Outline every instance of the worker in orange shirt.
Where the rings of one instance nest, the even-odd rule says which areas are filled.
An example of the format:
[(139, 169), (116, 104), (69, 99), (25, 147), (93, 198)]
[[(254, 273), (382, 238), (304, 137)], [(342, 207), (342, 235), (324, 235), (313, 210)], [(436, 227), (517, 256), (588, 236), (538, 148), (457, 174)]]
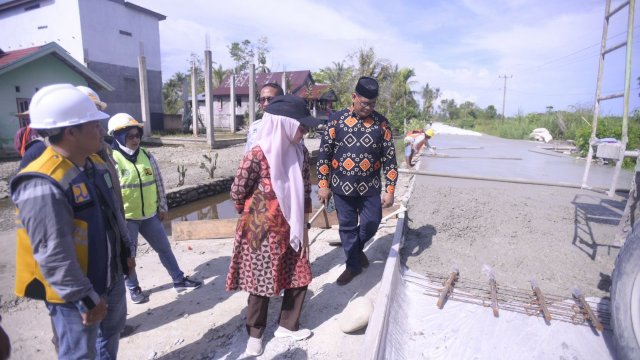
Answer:
[(413, 156), (421, 151), (425, 145), (430, 152), (430, 153), (435, 155), (435, 151), (430, 145), (428, 141), (430, 139), (436, 134), (433, 129), (430, 128), (425, 131), (421, 130), (412, 130), (407, 133), (404, 140), (405, 146), (405, 160), (408, 167), (413, 167), (412, 160)]

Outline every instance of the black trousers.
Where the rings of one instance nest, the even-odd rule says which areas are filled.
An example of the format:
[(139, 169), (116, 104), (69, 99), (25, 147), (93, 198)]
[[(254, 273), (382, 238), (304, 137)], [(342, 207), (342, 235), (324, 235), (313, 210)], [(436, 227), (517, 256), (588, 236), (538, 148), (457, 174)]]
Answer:
[(361, 259), (360, 255), (366, 243), (376, 234), (382, 218), (382, 205), (380, 195), (364, 196), (349, 196), (333, 194), (339, 223), (339, 233), (341, 242), (347, 258), (346, 263), (346, 267), (350, 270), (356, 272), (361, 272)]
[[(285, 289), (279, 319), (279, 325), (291, 331), (297, 331), (299, 328), (299, 320), (308, 286), (297, 288)], [(266, 327), (268, 308), (270, 297), (250, 294), (248, 298), (247, 317), (246, 326), (249, 336), (256, 338), (261, 338)]]

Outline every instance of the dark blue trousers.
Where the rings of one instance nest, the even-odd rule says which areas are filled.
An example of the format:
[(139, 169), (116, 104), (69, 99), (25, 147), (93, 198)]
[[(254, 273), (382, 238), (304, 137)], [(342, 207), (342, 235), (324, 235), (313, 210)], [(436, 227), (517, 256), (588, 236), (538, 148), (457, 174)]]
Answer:
[(339, 223), (339, 231), (341, 242), (347, 258), (346, 263), (347, 268), (352, 271), (358, 273), (362, 270), (360, 254), (362, 253), (365, 243), (373, 237), (377, 231), (382, 217), (382, 208), (380, 195), (366, 196), (348, 196), (333, 194)]

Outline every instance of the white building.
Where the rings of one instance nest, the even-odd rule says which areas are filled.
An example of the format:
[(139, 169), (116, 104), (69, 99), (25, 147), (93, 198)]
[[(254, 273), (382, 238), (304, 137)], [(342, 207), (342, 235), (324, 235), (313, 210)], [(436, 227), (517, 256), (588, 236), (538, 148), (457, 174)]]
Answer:
[(138, 65), (138, 57), (142, 50), (146, 58), (147, 74), (152, 128), (157, 129), (162, 127), (162, 86), (159, 31), (159, 21), (164, 20), (165, 16), (123, 0), (0, 0), (0, 49), (6, 52), (55, 42), (68, 51), (70, 55), (114, 87), (115, 91), (107, 91), (96, 89), (102, 100), (108, 103), (107, 113), (126, 112), (141, 120), (141, 114)]

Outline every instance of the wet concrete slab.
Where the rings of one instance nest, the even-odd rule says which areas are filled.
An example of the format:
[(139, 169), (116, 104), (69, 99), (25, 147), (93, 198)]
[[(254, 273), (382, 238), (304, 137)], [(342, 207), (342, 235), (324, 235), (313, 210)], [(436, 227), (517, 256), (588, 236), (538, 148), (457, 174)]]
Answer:
[[(586, 161), (540, 148), (549, 146), (546, 144), (524, 140), (509, 140), (486, 135), (480, 136), (472, 136), (439, 134), (429, 143), (433, 146), (444, 150), (436, 150), (438, 154), (445, 154), (450, 157), (438, 157), (422, 156), (419, 170), (456, 175), (468, 175), (539, 181), (562, 182), (581, 185)], [(587, 182), (589, 186), (606, 188), (610, 187), (614, 172), (614, 166), (592, 164)], [(632, 172), (628, 170), (622, 169), (617, 185), (617, 189), (628, 189), (631, 182)], [(520, 158), (523, 160), (489, 159), (493, 157)], [(460, 148), (463, 147), (481, 147), (481, 149), (453, 149), (449, 150), (444, 148)]]

